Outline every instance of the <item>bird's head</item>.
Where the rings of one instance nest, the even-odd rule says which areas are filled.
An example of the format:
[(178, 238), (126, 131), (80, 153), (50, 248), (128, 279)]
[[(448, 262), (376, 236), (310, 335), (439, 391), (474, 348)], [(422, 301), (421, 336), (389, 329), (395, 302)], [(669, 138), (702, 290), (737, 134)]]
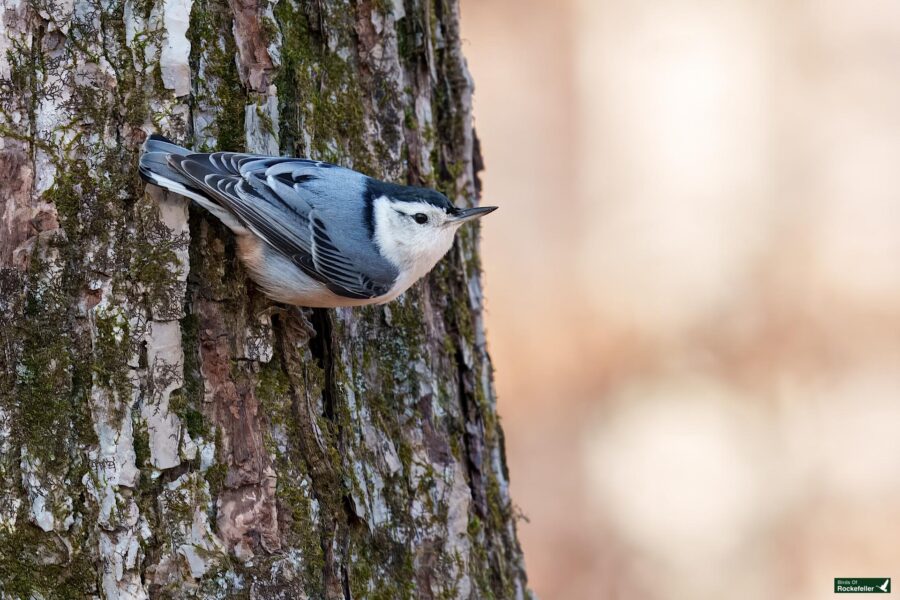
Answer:
[(466, 209), (458, 209), (443, 194), (429, 189), (404, 186), (397, 186), (385, 190), (382, 194), (373, 196), (372, 211), (374, 240), (385, 257), (402, 270), (410, 270), (419, 277), (428, 272), (452, 246), (455, 233), (461, 225), (479, 218), (495, 210), (498, 207), (478, 207)]

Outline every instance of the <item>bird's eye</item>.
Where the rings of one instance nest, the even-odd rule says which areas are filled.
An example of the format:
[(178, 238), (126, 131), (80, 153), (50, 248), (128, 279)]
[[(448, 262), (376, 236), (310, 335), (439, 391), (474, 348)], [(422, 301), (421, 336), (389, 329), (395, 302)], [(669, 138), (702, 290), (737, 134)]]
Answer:
[(416, 223), (420, 224), (424, 224), (428, 222), (428, 216), (422, 213), (416, 213), (413, 217)]

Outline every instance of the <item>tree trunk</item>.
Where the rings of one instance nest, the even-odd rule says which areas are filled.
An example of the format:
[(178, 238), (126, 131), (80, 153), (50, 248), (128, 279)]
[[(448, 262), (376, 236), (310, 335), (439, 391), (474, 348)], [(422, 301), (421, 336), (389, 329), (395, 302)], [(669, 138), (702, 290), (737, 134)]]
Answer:
[(462, 206), (478, 196), (479, 155), (471, 124), (471, 83), (460, 48), (458, 6), (450, 0), (0, 0), (0, 405), (0, 598), (519, 598), (529, 596), (508, 488), (504, 453), (484, 335), (476, 234), (464, 227), (453, 250), (427, 279), (387, 307), (314, 311), (273, 305), (254, 286), (235, 257), (233, 237), (216, 219), (177, 196), (144, 187), (137, 175), (138, 146), (154, 130), (198, 150), (223, 149), (306, 156), (342, 164), (384, 179), (438, 187)]

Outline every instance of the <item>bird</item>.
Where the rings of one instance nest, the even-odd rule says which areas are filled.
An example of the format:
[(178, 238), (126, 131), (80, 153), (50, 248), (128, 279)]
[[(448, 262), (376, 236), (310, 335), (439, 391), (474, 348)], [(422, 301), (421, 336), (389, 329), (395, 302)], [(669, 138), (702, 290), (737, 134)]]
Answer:
[(881, 589), (883, 593), (884, 592), (888, 592), (888, 590), (890, 583), (890, 578), (889, 578), (884, 581), (884, 583), (878, 588)]
[(232, 152), (196, 153), (154, 133), (145, 140), (138, 165), (142, 180), (193, 200), (219, 220), (235, 234), (238, 257), (265, 294), (277, 302), (312, 308), (336, 308), (389, 303), (430, 272), (451, 247), (458, 228), (497, 209), (493, 206), (458, 208), (443, 194), (433, 189), (383, 182), (348, 168), (305, 158), (280, 157)]

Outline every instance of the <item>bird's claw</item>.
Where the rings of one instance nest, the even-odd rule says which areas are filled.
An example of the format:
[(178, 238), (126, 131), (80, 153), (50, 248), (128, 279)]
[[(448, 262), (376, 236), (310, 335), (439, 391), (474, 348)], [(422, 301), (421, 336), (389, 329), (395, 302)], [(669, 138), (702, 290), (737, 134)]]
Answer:
[(271, 317), (277, 315), (285, 333), (289, 335), (292, 340), (298, 341), (302, 344), (308, 343), (311, 338), (315, 337), (316, 331), (309, 319), (306, 313), (311, 309), (306, 309), (292, 306), (272, 305), (258, 313), (258, 317)]

